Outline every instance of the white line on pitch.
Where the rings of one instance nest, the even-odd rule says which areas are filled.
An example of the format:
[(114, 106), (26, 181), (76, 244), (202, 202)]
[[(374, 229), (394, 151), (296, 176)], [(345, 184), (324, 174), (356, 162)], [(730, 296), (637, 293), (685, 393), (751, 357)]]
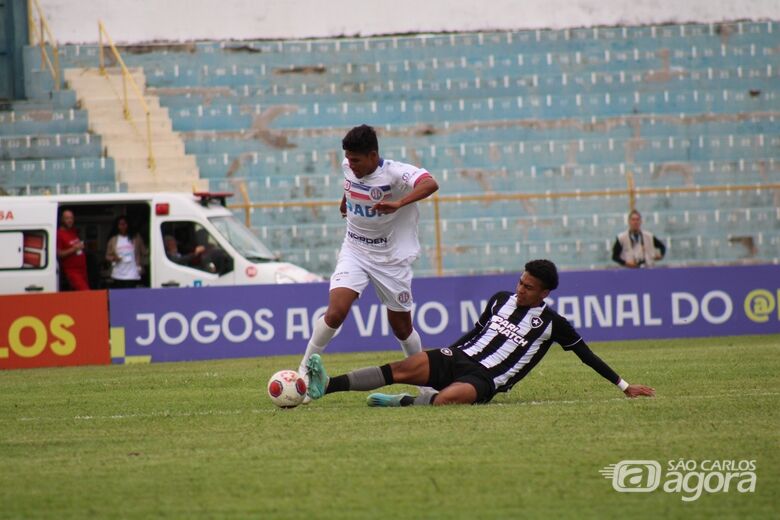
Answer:
[[(211, 410), (192, 412), (170, 412), (164, 411), (142, 414), (120, 414), (100, 416), (78, 415), (71, 418), (21, 417), (16, 420), (20, 421), (54, 421), (77, 420), (119, 420), (140, 418), (171, 417), (181, 418), (205, 416), (219, 416), (240, 415), (248, 412), (253, 413), (266, 413), (285, 412), (272, 408), (263, 408), (259, 409), (239, 410)], [(736, 391), (718, 394), (700, 395), (683, 395), (673, 396), (665, 395), (657, 396), (652, 399), (664, 400), (715, 399), (729, 397), (756, 397), (779, 396), (780, 392), (753, 392)], [(591, 400), (561, 400), (525, 401), (510, 403), (494, 403), (500, 406), (523, 406), (562, 405), (626, 401), (626, 397), (614, 397), (614, 398)]]

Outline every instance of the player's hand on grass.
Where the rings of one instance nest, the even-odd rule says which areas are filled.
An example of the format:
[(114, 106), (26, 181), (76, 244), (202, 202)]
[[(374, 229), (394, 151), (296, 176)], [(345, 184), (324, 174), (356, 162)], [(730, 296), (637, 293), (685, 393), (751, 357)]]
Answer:
[(641, 396), (654, 397), (655, 393), (654, 388), (643, 385), (637, 384), (631, 384), (625, 389), (624, 394), (629, 398), (635, 398)]
[(393, 213), (402, 207), (401, 201), (382, 201), (375, 204), (372, 208), (376, 211), (387, 214)]

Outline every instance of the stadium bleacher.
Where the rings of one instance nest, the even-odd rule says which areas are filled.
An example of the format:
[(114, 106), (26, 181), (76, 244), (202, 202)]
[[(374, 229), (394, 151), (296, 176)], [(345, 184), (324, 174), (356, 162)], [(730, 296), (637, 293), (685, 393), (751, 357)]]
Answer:
[[(78, 109), (75, 93), (67, 89), (54, 91), (50, 76), (35, 92), (41, 96), (3, 104), (0, 108), (0, 193), (11, 195), (25, 195), (59, 193), (80, 193), (125, 191), (125, 186), (116, 182), (113, 160), (104, 156), (100, 137), (89, 132), (86, 111)], [(47, 78), (42, 75), (35, 75), (36, 78)]]
[[(349, 127), (365, 122), (379, 128), (383, 156), (427, 167), (440, 182), (443, 267), (445, 274), (517, 271), (517, 258), (546, 255), (568, 270), (610, 267), (612, 240), (624, 228), (629, 199), (622, 192), (631, 178), (639, 189), (667, 190), (652, 194), (639, 192), (635, 206), (645, 214), (645, 226), (668, 244), (667, 265), (780, 262), (780, 191), (759, 187), (780, 183), (780, 50), (775, 22), (740, 22), (726, 25), (705, 24), (428, 35), (295, 41), (233, 41), (138, 45), (120, 49), (129, 67), (143, 67), (149, 93), (158, 96), (212, 189), (235, 191), (244, 182), (252, 202), (287, 203), (287, 207), (256, 208), (249, 214), (254, 231), (283, 257), (322, 274), (330, 273), (343, 235), (343, 223), (334, 207), (295, 207), (296, 202), (340, 199), (340, 138)], [(47, 101), (17, 103), (0, 114), (0, 186), (11, 191), (21, 186), (100, 182), (113, 176), (112, 160), (101, 157), (99, 136), (86, 134), (86, 117), (65, 89)], [(421, 203), (422, 256), (416, 267), (419, 274), (436, 273), (432, 203)], [(59, 50), (62, 67), (96, 66), (96, 45), (66, 45)], [(454, 201), (453, 197), (503, 193), (537, 194), (536, 200)], [(554, 194), (610, 190), (617, 194), (556, 198)], [(37, 49), (26, 49), (26, 60), (35, 67)], [(727, 186), (756, 186), (751, 190), (707, 190)]]

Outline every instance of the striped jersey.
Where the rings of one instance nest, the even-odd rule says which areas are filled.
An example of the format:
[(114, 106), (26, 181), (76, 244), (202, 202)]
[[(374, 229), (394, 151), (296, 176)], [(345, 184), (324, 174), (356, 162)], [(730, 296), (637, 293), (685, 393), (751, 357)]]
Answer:
[(370, 174), (359, 179), (350, 168), (348, 162), (345, 158), (342, 164), (344, 176), (344, 191), (347, 212), (346, 219), (347, 223), (344, 245), (355, 248), (375, 261), (381, 263), (393, 263), (416, 258), (419, 253), (418, 226), (419, 213), (416, 203), (409, 204), (390, 214), (380, 213), (372, 208), (378, 202), (399, 200), (414, 188), (417, 182), (431, 175), (424, 169), (396, 161), (381, 159), (378, 168)]
[(474, 361), (485, 367), (491, 376), (497, 391), (509, 391), (513, 385), (526, 376), (545, 355), (553, 342), (560, 344), (566, 350), (570, 350), (583, 340), (569, 322), (545, 304), (539, 307), (526, 307), (516, 306), (516, 295), (505, 290), (492, 296), (470, 335), (464, 337), (464, 341), (453, 346), (460, 349)]

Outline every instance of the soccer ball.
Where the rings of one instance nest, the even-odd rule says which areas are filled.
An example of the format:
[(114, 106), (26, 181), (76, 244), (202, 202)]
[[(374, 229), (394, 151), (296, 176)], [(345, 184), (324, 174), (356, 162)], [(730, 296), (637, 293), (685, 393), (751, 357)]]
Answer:
[(282, 370), (275, 373), (270, 379), (267, 386), (267, 392), (272, 402), (277, 406), (283, 408), (292, 408), (297, 406), (302, 403), (306, 395), (307, 389), (306, 381), (294, 370)]

